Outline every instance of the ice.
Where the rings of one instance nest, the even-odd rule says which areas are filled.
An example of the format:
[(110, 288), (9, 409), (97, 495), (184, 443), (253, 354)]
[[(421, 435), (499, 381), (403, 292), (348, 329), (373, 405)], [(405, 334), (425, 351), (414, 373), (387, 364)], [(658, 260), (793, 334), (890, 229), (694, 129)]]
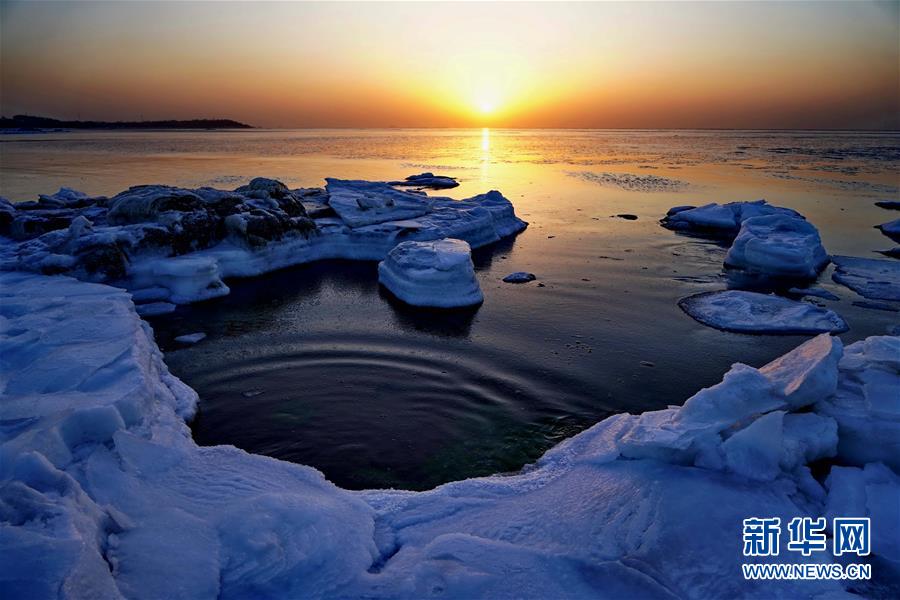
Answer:
[[(528, 225), (516, 216), (512, 204), (496, 190), (461, 200), (397, 190), (388, 183), (329, 179), (327, 189), (303, 188), (292, 190), (275, 179), (257, 178), (231, 192), (207, 187), (189, 189), (160, 185), (134, 186), (108, 200), (62, 190), (47, 201), (17, 204), (0, 201), (0, 235), (3, 242), (3, 268), (51, 274), (65, 274), (89, 281), (110, 283), (133, 291), (135, 301), (186, 304), (229, 294), (224, 278), (254, 276), (277, 269), (323, 259), (383, 260), (395, 245), (405, 241), (431, 241), (446, 238), (461, 239), (476, 249), (522, 231)], [(417, 185), (425, 179), (414, 175)]]
[(877, 227), (882, 233), (896, 242), (900, 242), (900, 218), (895, 220), (878, 225)]
[(447, 189), (457, 187), (459, 184), (455, 178), (447, 176), (437, 176), (430, 172), (426, 172), (416, 175), (409, 176), (401, 181), (392, 181), (389, 185), (398, 186), (411, 186), (434, 189)]
[(726, 290), (700, 293), (680, 299), (678, 304), (686, 313), (701, 323), (721, 330), (742, 333), (777, 334), (809, 334), (827, 332), (837, 333), (848, 330), (846, 322), (837, 314), (828, 309), (774, 295), (738, 290)]
[(844, 256), (833, 256), (832, 260), (836, 267), (832, 277), (835, 281), (848, 287), (859, 294), (870, 299), (900, 301), (900, 262), (894, 260), (872, 259)]
[(410, 305), (449, 308), (475, 305), (483, 302), (483, 296), (476, 278), (469, 245), (464, 241), (453, 239), (443, 239), (429, 242), (404, 242), (397, 245), (378, 266), (379, 281), (399, 299)]
[(175, 341), (180, 343), (187, 344), (194, 344), (206, 338), (206, 333), (200, 332), (182, 335), (175, 337)]
[(722, 444), (726, 466), (730, 471), (754, 480), (771, 481), (780, 473), (781, 450), (783, 443), (783, 411), (775, 411), (762, 416), (745, 428), (735, 433)]
[(826, 480), (828, 491), (825, 515), (830, 530), (833, 518), (850, 517), (869, 517), (871, 521), (870, 531), (872, 551), (882, 558), (891, 562), (894, 572), (900, 572), (900, 534), (900, 477), (882, 464), (874, 463), (861, 468), (834, 466)]
[(814, 279), (829, 262), (829, 258), (821, 242), (818, 231), (814, 226), (802, 218), (784, 214), (783, 213), (744, 219), (739, 232), (725, 258), (726, 267), (744, 270), (750, 274), (761, 275), (772, 278), (787, 278)]
[(352, 228), (369, 225), (412, 218), (424, 215), (431, 211), (431, 199), (424, 195), (396, 190), (387, 183), (326, 178), (326, 189), (329, 195), (329, 204), (346, 224)]
[(176, 305), (168, 302), (151, 302), (153, 303), (139, 304), (135, 307), (138, 314), (142, 316), (157, 316), (170, 313), (176, 310)]
[(822, 298), (828, 300), (836, 301), (840, 299), (838, 296), (822, 288), (816, 287), (801, 288), (793, 287), (788, 290), (789, 293), (804, 296), (812, 296)]
[(535, 280), (536, 276), (532, 273), (524, 272), (521, 271), (512, 273), (506, 276), (502, 279), (504, 282), (517, 284), (522, 283), (526, 283)]
[[(127, 291), (65, 277), (3, 272), (0, 279), (0, 474), (0, 592), (4, 597), (131, 598), (214, 597), (390, 598), (559, 597), (658, 598), (693, 597), (834, 597), (845, 589), (839, 581), (748, 581), (739, 576), (741, 520), (749, 517), (866, 516), (873, 518), (872, 558), (885, 585), (897, 586), (898, 538), (898, 477), (887, 465), (870, 462), (899, 456), (896, 434), (876, 427), (896, 416), (900, 339), (876, 336), (847, 347), (842, 358), (840, 341), (822, 334), (760, 369), (736, 364), (720, 383), (693, 396), (683, 406), (636, 415), (618, 414), (561, 443), (519, 473), (453, 482), (426, 492), (371, 490), (350, 493), (333, 486), (315, 469), (246, 453), (230, 446), (197, 447), (185, 422), (196, 411), (197, 395), (168, 372), (148, 325), (139, 319)], [(837, 446), (840, 461), (863, 461), (864, 468), (825, 465), (827, 497), (807, 465), (830, 456)], [(869, 439), (869, 456), (844, 441), (849, 429), (841, 410), (859, 421), (859, 442)], [(822, 411), (824, 401), (851, 403), (831, 416)], [(778, 562), (809, 562), (798, 553), (784, 552)], [(830, 563), (830, 552), (814, 559)]]
[(838, 456), (847, 463), (861, 466), (869, 462), (882, 461), (900, 472), (900, 336), (878, 336), (857, 342), (847, 347), (839, 364), (840, 374), (840, 383), (835, 394), (823, 397), (816, 405), (816, 412), (834, 418), (838, 423), (840, 434)]
[(772, 215), (781, 215), (790, 216), (803, 219), (801, 215), (794, 210), (770, 205), (764, 200), (749, 202), (736, 202), (725, 204), (717, 204), (713, 203), (694, 208), (684, 207), (674, 207), (662, 221), (663, 225), (673, 230), (690, 230), (731, 235), (736, 234), (745, 220), (754, 217)]

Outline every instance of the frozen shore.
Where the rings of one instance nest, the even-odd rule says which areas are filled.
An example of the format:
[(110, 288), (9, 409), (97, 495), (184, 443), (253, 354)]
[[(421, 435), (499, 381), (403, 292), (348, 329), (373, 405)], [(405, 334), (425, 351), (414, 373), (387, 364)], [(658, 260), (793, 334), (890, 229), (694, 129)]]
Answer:
[[(846, 589), (892, 593), (900, 581), (900, 478), (896, 472), (900, 421), (895, 392), (900, 388), (900, 337), (874, 337), (843, 348), (840, 339), (823, 333), (761, 369), (736, 364), (718, 385), (705, 389), (678, 407), (636, 415), (618, 414), (559, 444), (520, 474), (459, 481), (425, 492), (375, 490), (352, 493), (333, 486), (316, 470), (225, 447), (197, 447), (185, 422), (195, 411), (197, 395), (168, 372), (148, 325), (139, 318), (129, 295), (123, 290), (61, 276), (0, 272), (0, 360), (8, 377), (3, 386), (0, 458), (0, 589), (5, 597), (45, 598), (276, 597), (451, 597), (826, 597)], [(873, 523), (871, 563), (877, 579), (870, 584), (830, 581), (745, 581), (740, 575), (742, 518), (777, 516), (785, 523), (796, 516), (867, 516)], [(788, 551), (778, 562), (840, 561), (827, 552), (808, 559)]]

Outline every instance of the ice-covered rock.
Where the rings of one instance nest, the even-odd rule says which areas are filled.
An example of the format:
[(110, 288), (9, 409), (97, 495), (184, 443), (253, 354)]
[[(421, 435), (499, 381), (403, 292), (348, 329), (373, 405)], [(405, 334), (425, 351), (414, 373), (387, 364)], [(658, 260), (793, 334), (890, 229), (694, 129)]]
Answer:
[(398, 298), (409, 305), (446, 308), (469, 306), (482, 303), (483, 296), (476, 278), (469, 245), (464, 241), (453, 239), (443, 239), (429, 242), (405, 242), (398, 244), (378, 266), (379, 281)]
[(818, 413), (832, 417), (837, 421), (840, 433), (838, 451), (839, 457), (847, 463), (861, 466), (870, 462), (885, 462), (900, 473), (900, 336), (879, 336), (866, 339), (848, 346), (839, 364), (840, 381), (835, 394), (822, 397), (815, 408)]
[[(883, 407), (869, 413), (869, 433), (885, 409), (875, 396), (896, 397), (871, 370), (896, 374), (899, 354), (894, 341), (874, 337), (849, 347), (838, 371), (834, 366), (841, 345), (825, 334), (760, 369), (736, 364), (720, 384), (697, 393), (684, 406), (638, 415), (618, 414), (559, 444), (521, 473), (453, 482), (430, 491), (372, 490), (349, 493), (332, 485), (315, 469), (248, 454), (229, 446), (197, 447), (184, 421), (194, 413), (198, 396), (168, 372), (147, 324), (138, 319), (127, 292), (65, 277), (0, 272), (0, 422), (0, 593), (10, 597), (224, 597), (382, 598), (573, 597), (653, 598), (692, 597), (835, 597), (845, 590), (841, 581), (753, 581), (734, 575), (748, 559), (739, 552), (742, 520), (751, 517), (846, 516), (872, 517), (872, 559), (879, 568), (880, 585), (897, 587), (898, 538), (898, 476), (886, 466), (831, 467), (826, 494), (805, 464), (829, 456), (835, 443), (832, 417), (820, 413), (790, 412), (813, 396), (826, 395), (835, 376), (840, 390), (865, 385), (870, 404)], [(778, 562), (809, 563), (799, 552), (782, 552)], [(835, 415), (842, 460), (846, 428)], [(832, 562), (831, 553), (821, 553), (815, 561)], [(881, 457), (897, 449), (878, 447)], [(879, 432), (871, 445), (884, 445)]]
[(789, 278), (814, 279), (829, 262), (829, 258), (823, 246), (817, 229), (803, 218), (784, 214), (774, 214), (745, 219), (725, 258), (726, 267), (740, 269), (754, 275), (760, 275), (775, 279)]
[(458, 182), (454, 177), (434, 175), (431, 171), (406, 177), (403, 181), (392, 181), (389, 185), (398, 186), (411, 186), (434, 189), (449, 189), (459, 186)]
[(836, 268), (832, 276), (833, 280), (848, 287), (859, 294), (870, 299), (900, 301), (900, 262), (892, 260), (872, 259), (844, 256), (832, 256)]
[[(71, 275), (83, 280), (114, 283), (139, 294), (151, 294), (153, 300), (182, 304), (228, 294), (223, 278), (255, 276), (272, 270), (323, 259), (383, 260), (394, 246), (405, 241), (428, 241), (450, 238), (463, 240), (476, 249), (521, 231), (528, 225), (516, 216), (512, 204), (496, 190), (459, 201), (398, 190), (387, 183), (328, 179), (328, 189), (291, 189), (275, 179), (257, 178), (231, 192), (207, 187), (192, 190), (162, 185), (134, 186), (108, 200), (61, 191), (55, 203), (78, 207), (49, 209), (39, 202), (15, 205), (0, 201), (0, 234), (12, 238), (3, 255), (2, 268)], [(160, 290), (170, 290), (168, 296), (156, 294)]]
[(514, 272), (502, 278), (502, 280), (507, 283), (525, 283), (536, 280), (536, 276), (532, 273), (520, 271), (518, 272)]
[(665, 227), (675, 230), (689, 230), (727, 235), (735, 235), (739, 230), (743, 222), (750, 218), (777, 214), (796, 217), (802, 219), (802, 215), (791, 209), (769, 205), (764, 199), (751, 202), (736, 202), (725, 204), (717, 204), (713, 203), (694, 208), (686, 207), (674, 207), (661, 222)]
[(848, 327), (845, 321), (836, 313), (828, 309), (770, 294), (736, 290), (726, 290), (700, 293), (680, 299), (678, 305), (691, 317), (704, 324), (721, 330), (742, 333), (779, 334), (807, 334), (827, 332), (836, 333), (846, 331)]
[(877, 227), (882, 233), (896, 242), (900, 242), (900, 218), (895, 220), (878, 225)]

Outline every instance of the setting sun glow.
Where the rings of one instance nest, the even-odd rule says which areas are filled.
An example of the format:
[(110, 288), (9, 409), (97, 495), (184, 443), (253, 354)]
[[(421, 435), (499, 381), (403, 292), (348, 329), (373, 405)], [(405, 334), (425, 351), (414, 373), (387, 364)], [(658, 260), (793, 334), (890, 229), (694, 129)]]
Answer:
[[(693, 3), (522, 3), (511, 20), (509, 3), (427, 3), (173, 2), (0, 2), (3, 112), (44, 114), (62, 118), (149, 119), (228, 117), (262, 127), (625, 127), (787, 127), (890, 128), (898, 125), (897, 3)], [(185, 37), (185, 23), (205, 23)], [(268, 31), (266, 37), (246, 36), (247, 31)]]

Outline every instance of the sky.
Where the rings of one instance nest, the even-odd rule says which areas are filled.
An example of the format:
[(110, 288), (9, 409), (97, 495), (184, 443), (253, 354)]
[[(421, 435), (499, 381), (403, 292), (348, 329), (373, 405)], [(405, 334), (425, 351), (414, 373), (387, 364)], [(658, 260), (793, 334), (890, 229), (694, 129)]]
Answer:
[(426, 127), (900, 129), (900, 2), (697, 2), (393, 3), (363, 2), (13, 2), (0, 0), (0, 113), (106, 120), (229, 118), (262, 127)]

